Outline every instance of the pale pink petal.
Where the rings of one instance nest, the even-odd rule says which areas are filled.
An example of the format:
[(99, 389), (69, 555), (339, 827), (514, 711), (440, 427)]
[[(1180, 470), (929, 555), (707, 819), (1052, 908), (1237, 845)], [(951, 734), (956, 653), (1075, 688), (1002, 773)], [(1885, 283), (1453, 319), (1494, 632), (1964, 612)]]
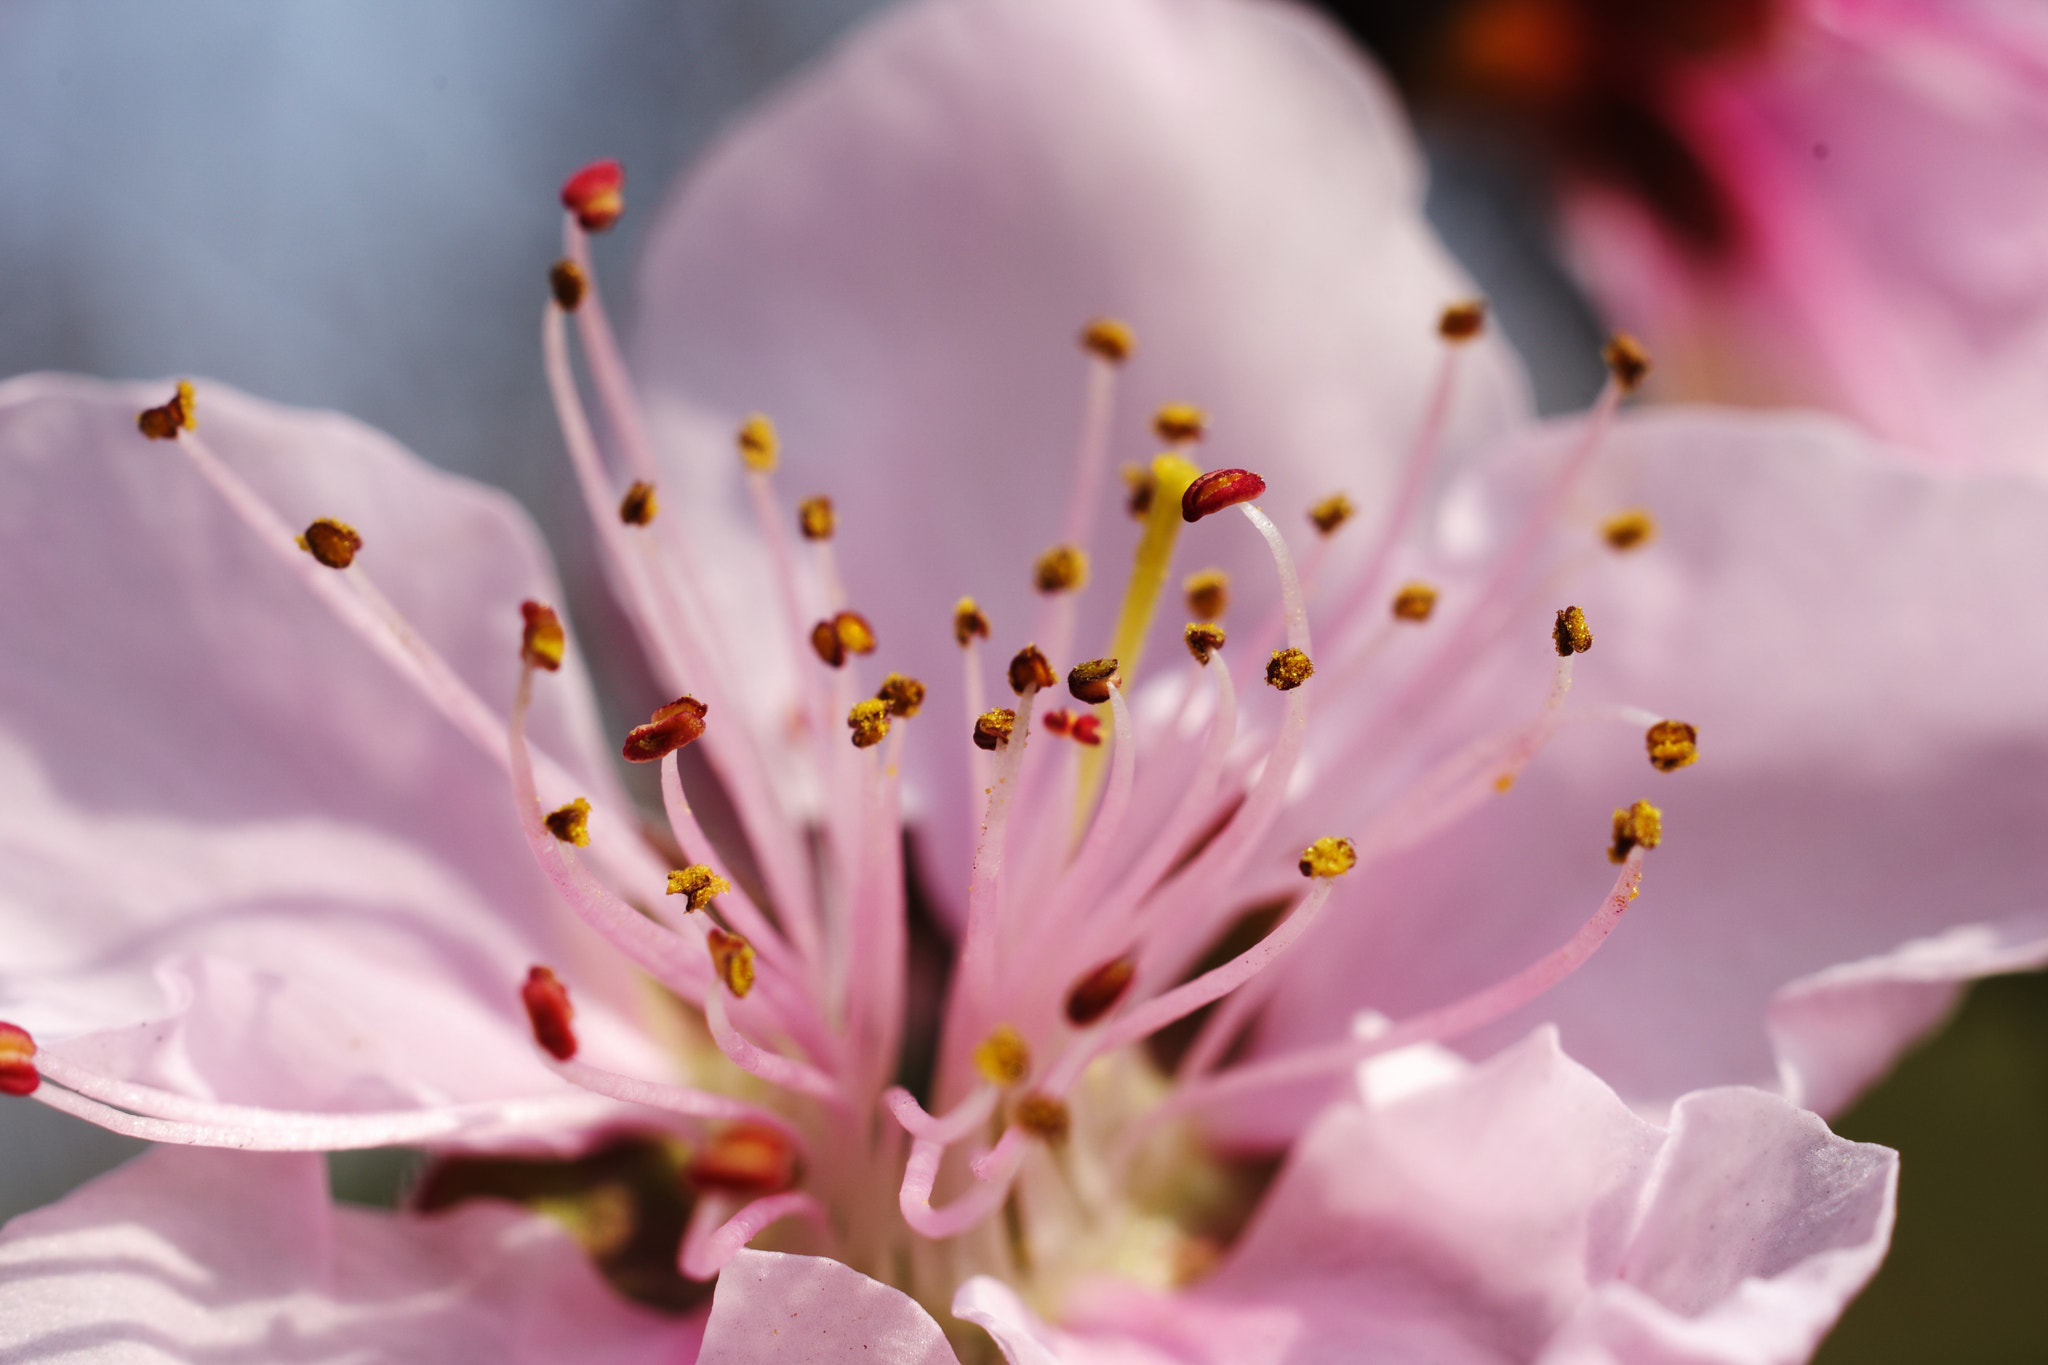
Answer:
[(315, 1155), (262, 1155), (163, 1147), (54, 1204), (16, 1219), (0, 1235), (0, 1349), (9, 1359), (204, 1362), (241, 1358), (284, 1363), (375, 1359), (394, 1362), (556, 1365), (565, 1359), (604, 1365), (681, 1365), (693, 1358), (698, 1324), (661, 1317), (621, 1301), (600, 1281), (583, 1252), (557, 1226), (504, 1205), (479, 1204), (428, 1218), (329, 1205), (323, 1159)]
[(882, 1362), (898, 1365), (957, 1365), (957, 1359), (936, 1322), (907, 1295), (830, 1259), (743, 1249), (720, 1272), (699, 1365), (831, 1365)]

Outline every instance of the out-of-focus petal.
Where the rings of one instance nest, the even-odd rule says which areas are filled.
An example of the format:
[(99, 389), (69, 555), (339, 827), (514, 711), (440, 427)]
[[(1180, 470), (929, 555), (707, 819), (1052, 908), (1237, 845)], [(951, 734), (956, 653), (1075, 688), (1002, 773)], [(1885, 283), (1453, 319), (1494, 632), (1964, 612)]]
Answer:
[(957, 1365), (957, 1359), (936, 1322), (908, 1296), (831, 1259), (743, 1249), (721, 1271), (698, 1365), (851, 1365), (886, 1361), (893, 1365)]

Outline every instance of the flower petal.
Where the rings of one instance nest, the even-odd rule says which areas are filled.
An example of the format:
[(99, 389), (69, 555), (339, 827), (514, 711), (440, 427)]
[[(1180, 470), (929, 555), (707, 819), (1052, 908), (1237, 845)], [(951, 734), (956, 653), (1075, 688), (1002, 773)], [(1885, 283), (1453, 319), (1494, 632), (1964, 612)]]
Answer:
[(808, 1365), (884, 1361), (897, 1365), (957, 1365), (957, 1359), (936, 1322), (908, 1296), (831, 1259), (743, 1249), (721, 1271), (698, 1365), (774, 1365), (779, 1362)]

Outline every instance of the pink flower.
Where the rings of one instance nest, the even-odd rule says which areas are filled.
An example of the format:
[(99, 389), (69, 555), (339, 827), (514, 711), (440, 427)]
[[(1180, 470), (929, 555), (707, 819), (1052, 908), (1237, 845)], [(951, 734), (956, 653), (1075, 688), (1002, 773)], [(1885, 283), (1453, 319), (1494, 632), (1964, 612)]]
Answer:
[[(680, 1265), (719, 1280), (700, 1359), (950, 1358), (933, 1308), (988, 1327), (1014, 1360), (1284, 1359), (1332, 1340), (1470, 1360), (1798, 1359), (1873, 1268), (1890, 1230), (1893, 1160), (1742, 1081), (1826, 1108), (1872, 1077), (1969, 976), (2042, 956), (2025, 922), (1959, 929), (2030, 907), (2041, 856), (2011, 833), (2037, 813), (2048, 641), (2027, 611), (2048, 493), (1926, 478), (1842, 427), (1699, 412), (1619, 416), (1641, 355), (1618, 343), (1611, 386), (1585, 418), (1530, 427), (1514, 361), (1456, 304), (1467, 286), (1418, 224), (1416, 164), (1383, 93), (1312, 19), (1234, 0), (957, 0), (902, 9), (732, 137), (670, 206), (650, 260), (644, 413), (616, 353), (574, 218), (543, 315), (546, 366), (613, 587), (662, 688), (624, 749), (657, 765), (666, 830), (647, 833), (602, 754), (573, 631), (562, 645), (545, 558), (504, 499), (429, 469), (343, 419), (281, 411), (209, 384), (134, 423), (165, 391), (34, 376), (0, 387), (1, 558), (25, 605), (0, 691), (11, 969), (0, 995), (39, 1100), (163, 1142), (304, 1151), (384, 1144), (572, 1149), (618, 1127), (667, 1131), (689, 1146), (697, 1198)], [(696, 1324), (658, 1326), (592, 1298), (531, 1223), (315, 1213), (294, 1158), (158, 1155), (6, 1233), (8, 1346), (148, 1340), (185, 1359), (255, 1339), (481, 1355), (583, 1303), (595, 1350), (689, 1353)], [(909, 967), (912, 866), (957, 935), (945, 999)], [(1229, 571), (1227, 637), (1180, 630), (1179, 575), (1212, 562)], [(1288, 1163), (1240, 1237), (1230, 1156), (1286, 1150)], [(1142, 528), (1120, 520), (1108, 465), (1158, 446)], [(1170, 1075), (1140, 1042), (1217, 1001)], [(196, 1263), (215, 1277), (207, 1317), (156, 1286)], [(920, 1098), (893, 1083), (915, 1034), (937, 1053)], [(601, 444), (570, 361), (573, 326), (598, 400)], [(1098, 310), (1129, 320), (1090, 328), (1080, 359), (1058, 341)], [(1248, 920), (1265, 936), (1207, 955)]]

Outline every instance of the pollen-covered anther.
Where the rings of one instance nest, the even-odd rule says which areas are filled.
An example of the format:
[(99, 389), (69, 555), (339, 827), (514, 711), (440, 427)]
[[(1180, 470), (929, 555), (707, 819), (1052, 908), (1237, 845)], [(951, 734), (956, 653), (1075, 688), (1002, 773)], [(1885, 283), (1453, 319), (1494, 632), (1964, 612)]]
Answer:
[(990, 622), (972, 597), (963, 597), (955, 604), (953, 624), (956, 643), (964, 649), (976, 638), (987, 639), (990, 634)]
[(33, 1093), (40, 1086), (40, 1074), (33, 1061), (37, 1050), (32, 1036), (24, 1029), (10, 1023), (0, 1022), (0, 1093), (20, 1097)]
[(1127, 512), (1131, 518), (1142, 521), (1148, 516), (1157, 488), (1157, 478), (1147, 466), (1135, 463), (1126, 463), (1120, 467), (1120, 474), (1127, 488)]
[(715, 874), (709, 866), (700, 864), (669, 872), (667, 876), (666, 895), (685, 895), (688, 911), (694, 912), (706, 909), (716, 897), (731, 892), (731, 884), (725, 879)]
[(560, 668), (566, 650), (566, 636), (558, 614), (551, 606), (534, 600), (528, 600), (521, 603), (523, 622), (520, 656), (525, 665), (553, 672)]
[(705, 731), (708, 708), (694, 697), (685, 695), (655, 711), (649, 722), (631, 730), (622, 747), (622, 755), (628, 762), (643, 763), (656, 761), (700, 738)]
[(1207, 416), (1202, 409), (1191, 404), (1169, 403), (1159, 408), (1154, 415), (1154, 430), (1160, 439), (1172, 445), (1185, 445), (1201, 441), (1206, 434)]
[(578, 797), (569, 803), (547, 814), (543, 819), (551, 834), (559, 841), (579, 847), (586, 847), (589, 843), (588, 822), (591, 806), (586, 798)]
[(1472, 299), (1448, 305), (1440, 314), (1438, 328), (1440, 337), (1446, 341), (1456, 343), (1466, 342), (1480, 335), (1484, 329), (1487, 305), (1483, 299)]
[(1109, 701), (1112, 688), (1121, 687), (1118, 659), (1102, 658), (1073, 666), (1068, 675), (1068, 690), (1076, 700), (1090, 704), (1100, 704)]
[(1088, 576), (1088, 557), (1078, 546), (1063, 544), (1047, 550), (1034, 564), (1033, 581), (1037, 590), (1044, 594), (1078, 591), (1085, 586)]
[(864, 655), (872, 653), (878, 645), (872, 626), (857, 612), (843, 611), (828, 620), (821, 621), (813, 627), (811, 639), (814, 649), (822, 661), (834, 668), (842, 667), (849, 655)]
[(644, 480), (638, 480), (633, 483), (623, 497), (619, 509), (621, 522), (628, 525), (644, 526), (650, 524), (658, 514), (658, 502), (653, 484)]
[(1587, 652), (1593, 644), (1593, 635), (1582, 610), (1576, 606), (1570, 606), (1557, 612), (1552, 635), (1555, 649), (1560, 658)]
[(1647, 351), (1636, 338), (1625, 332), (1616, 332), (1602, 349), (1602, 358), (1613, 378), (1622, 391), (1629, 392), (1638, 388), (1651, 369), (1651, 360)]
[(772, 472), (777, 466), (779, 455), (779, 440), (772, 420), (760, 413), (753, 413), (743, 421), (736, 434), (736, 444), (745, 466), (752, 471), (763, 473)]
[(1427, 583), (1416, 581), (1407, 584), (1397, 591), (1391, 603), (1391, 614), (1395, 620), (1419, 624), (1429, 620), (1434, 611), (1438, 597), (1438, 590)]
[(1266, 669), (1266, 682), (1279, 691), (1290, 691), (1300, 686), (1312, 676), (1314, 671), (1313, 663), (1305, 652), (1291, 647), (1273, 652)]
[(714, 926), (707, 932), (706, 943), (716, 974), (735, 998), (743, 998), (749, 994), (755, 982), (755, 955), (752, 946), (745, 938)]
[(891, 717), (907, 719), (916, 716), (923, 705), (927, 692), (925, 685), (917, 679), (898, 673), (890, 673), (882, 680), (875, 697), (886, 705)]
[(1646, 745), (1650, 764), (1658, 771), (1668, 773), (1692, 764), (1698, 757), (1696, 728), (1689, 723), (1666, 719), (1653, 724), (1646, 732)]
[(520, 992), (536, 1043), (558, 1061), (572, 1060), (579, 1048), (572, 1025), (574, 1012), (567, 989), (547, 966), (535, 965), (530, 970)]
[(1320, 534), (1327, 537), (1331, 535), (1355, 515), (1355, 507), (1348, 495), (1340, 491), (1332, 493), (1311, 506), (1308, 515), (1309, 520)]
[(820, 541), (831, 539), (836, 529), (836, 515), (834, 505), (830, 497), (823, 495), (818, 495), (802, 500), (797, 510), (798, 529), (805, 540)]
[(1131, 328), (1120, 320), (1105, 317), (1091, 320), (1081, 333), (1080, 344), (1085, 351), (1112, 364), (1120, 365), (1129, 359), (1135, 348), (1135, 340)]
[(788, 1135), (762, 1123), (741, 1121), (729, 1125), (693, 1152), (684, 1170), (684, 1180), (696, 1190), (765, 1197), (791, 1187), (797, 1178), (797, 1153)]
[(1613, 838), (1608, 854), (1611, 863), (1620, 864), (1636, 848), (1655, 849), (1662, 840), (1662, 811), (1645, 800), (1638, 800), (1628, 808), (1615, 810), (1613, 814)]
[(1229, 575), (1219, 568), (1209, 568), (1190, 574), (1182, 584), (1190, 614), (1200, 620), (1211, 621), (1221, 618), (1229, 607)]
[(1013, 657), (1008, 669), (1008, 679), (1013, 691), (1020, 696), (1032, 689), (1050, 689), (1057, 681), (1057, 676), (1046, 657), (1034, 643), (1026, 646)]
[(1071, 1115), (1066, 1103), (1054, 1097), (1034, 1092), (1021, 1097), (1013, 1107), (1011, 1117), (1016, 1125), (1034, 1138), (1047, 1143), (1062, 1143), (1070, 1133)]
[(1018, 713), (1008, 708), (997, 708), (983, 713), (976, 720), (973, 732), (973, 739), (976, 746), (986, 751), (996, 751), (1007, 744), (1014, 730)]
[(866, 749), (878, 744), (888, 735), (891, 723), (891, 716), (888, 704), (880, 699), (868, 699), (857, 703), (851, 708), (847, 717), (847, 725), (852, 730), (851, 741), (855, 748)]
[(153, 440), (175, 440), (181, 430), (196, 430), (196, 397), (194, 388), (189, 381), (178, 381), (172, 398), (163, 405), (145, 410), (138, 414), (137, 425), (143, 436)]
[(616, 222), (624, 210), (623, 191), (624, 175), (622, 166), (615, 160), (606, 159), (590, 163), (573, 174), (562, 185), (560, 195), (563, 206), (572, 213), (585, 231), (595, 232), (606, 230)]
[(1131, 957), (1119, 957), (1098, 965), (1076, 981), (1067, 994), (1064, 1007), (1067, 1020), (1076, 1027), (1086, 1027), (1105, 1017), (1121, 1003), (1135, 979), (1136, 963)]
[(1224, 646), (1227, 637), (1224, 628), (1213, 623), (1192, 622), (1185, 625), (1184, 640), (1191, 654), (1199, 664), (1206, 666), (1214, 652)]
[(1626, 552), (1639, 548), (1653, 540), (1656, 534), (1656, 523), (1647, 511), (1640, 509), (1629, 509), (1611, 516), (1602, 524), (1601, 533), (1606, 545), (1618, 552)]
[(1356, 866), (1358, 860), (1355, 845), (1347, 838), (1326, 835), (1304, 849), (1299, 860), (1299, 870), (1304, 877), (1317, 878), (1334, 878), (1346, 874)]
[(548, 276), (551, 295), (557, 305), (565, 312), (574, 312), (580, 305), (587, 292), (588, 282), (583, 270), (572, 260), (565, 258), (556, 261), (550, 268)]
[(362, 537), (352, 526), (331, 518), (323, 518), (312, 522), (297, 539), (298, 546), (325, 567), (340, 570), (350, 566), (363, 546)]
[(1005, 1088), (1019, 1084), (1031, 1071), (1031, 1054), (1027, 1042), (1016, 1029), (1008, 1025), (999, 1025), (974, 1049), (973, 1060), (978, 1073), (990, 1083)]
[(1262, 477), (1248, 470), (1233, 468), (1213, 470), (1201, 475), (1188, 485), (1182, 496), (1182, 515), (1185, 522), (1192, 523), (1234, 505), (1251, 501), (1266, 492), (1266, 484)]

